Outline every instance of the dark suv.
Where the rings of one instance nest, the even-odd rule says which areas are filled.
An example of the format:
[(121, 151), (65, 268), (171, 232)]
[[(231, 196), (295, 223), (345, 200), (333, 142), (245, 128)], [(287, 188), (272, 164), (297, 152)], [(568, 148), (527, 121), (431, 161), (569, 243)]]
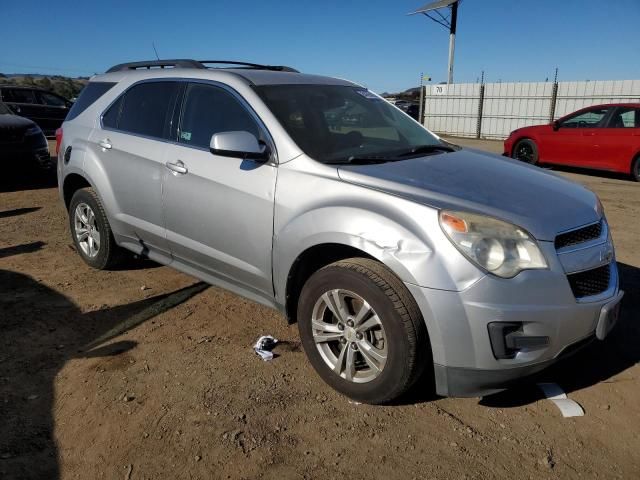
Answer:
[(11, 171), (11, 173), (18, 171), (33, 171), (33, 166), (43, 170), (49, 170), (53, 166), (50, 159), (47, 141), (40, 127), (31, 120), (13, 114), (11, 110), (0, 101), (0, 161), (2, 161), (3, 172)]
[(63, 97), (51, 92), (36, 88), (7, 85), (0, 85), (0, 100), (10, 107), (16, 114), (30, 119), (36, 123), (43, 131), (48, 136), (53, 136), (56, 129), (60, 127), (73, 103)]

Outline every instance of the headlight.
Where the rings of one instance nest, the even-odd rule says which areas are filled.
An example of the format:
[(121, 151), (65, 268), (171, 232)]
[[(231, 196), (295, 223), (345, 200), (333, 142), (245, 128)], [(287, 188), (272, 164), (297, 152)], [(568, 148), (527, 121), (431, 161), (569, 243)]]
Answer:
[(33, 125), (26, 130), (25, 135), (37, 135), (42, 134), (42, 131), (39, 126), (35, 125)]
[(441, 211), (439, 217), (440, 225), (447, 236), (463, 255), (479, 267), (495, 275), (505, 278), (512, 278), (520, 272), (527, 269), (547, 269), (547, 263), (534, 238), (523, 229), (515, 225), (482, 215), (462, 212)]

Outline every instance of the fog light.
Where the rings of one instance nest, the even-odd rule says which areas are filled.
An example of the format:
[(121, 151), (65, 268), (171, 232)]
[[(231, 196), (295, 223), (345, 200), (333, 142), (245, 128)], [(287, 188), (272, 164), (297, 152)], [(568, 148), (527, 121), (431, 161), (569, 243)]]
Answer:
[(488, 331), (493, 354), (496, 359), (513, 359), (519, 351), (535, 350), (547, 347), (550, 341), (548, 336), (530, 336), (524, 335), (522, 322), (493, 322), (488, 324)]

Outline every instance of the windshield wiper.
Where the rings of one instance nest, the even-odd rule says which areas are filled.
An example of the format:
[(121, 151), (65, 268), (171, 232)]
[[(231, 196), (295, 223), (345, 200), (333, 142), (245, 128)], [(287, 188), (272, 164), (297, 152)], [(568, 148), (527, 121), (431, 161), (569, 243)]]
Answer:
[(344, 158), (327, 162), (324, 163), (329, 164), (376, 164), (388, 162), (396, 160), (393, 158), (388, 156), (372, 155), (354, 155), (347, 158)]
[(426, 154), (438, 152), (453, 152), (457, 150), (450, 146), (442, 144), (435, 144), (433, 145), (422, 145), (414, 147), (408, 150), (397, 155), (397, 157), (404, 157), (413, 155)]

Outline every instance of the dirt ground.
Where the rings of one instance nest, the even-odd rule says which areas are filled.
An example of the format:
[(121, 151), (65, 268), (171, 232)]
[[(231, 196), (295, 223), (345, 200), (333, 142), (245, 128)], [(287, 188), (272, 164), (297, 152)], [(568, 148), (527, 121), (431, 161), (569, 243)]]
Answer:
[[(391, 479), (532, 478), (640, 478), (640, 249), (640, 186), (621, 177), (561, 171), (565, 175), (594, 189), (603, 199), (615, 241), (625, 295), (621, 321), (606, 341), (594, 343), (575, 357), (541, 375), (540, 380), (557, 382), (586, 412), (584, 417), (563, 418), (553, 403), (540, 397), (532, 381), (515, 390), (482, 399), (432, 398), (426, 385), (396, 405), (380, 407), (353, 404), (326, 386), (312, 370), (300, 348), (297, 327), (287, 325), (282, 315), (149, 261), (133, 259), (119, 271), (102, 272), (89, 269), (72, 249), (64, 209), (50, 180), (0, 187), (0, 479), (199, 479), (380, 478)], [(262, 362), (250, 348), (259, 335), (269, 333), (282, 341), (272, 362)], [(480, 147), (499, 150), (501, 145), (485, 141)]]

